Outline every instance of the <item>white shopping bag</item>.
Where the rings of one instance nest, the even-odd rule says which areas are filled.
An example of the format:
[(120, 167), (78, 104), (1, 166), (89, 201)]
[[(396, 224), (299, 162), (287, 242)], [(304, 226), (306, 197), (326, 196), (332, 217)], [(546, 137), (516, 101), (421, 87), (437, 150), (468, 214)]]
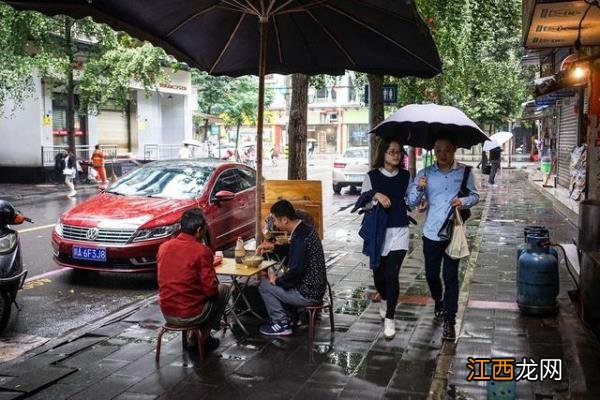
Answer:
[(454, 225), (451, 239), (449, 244), (446, 250), (446, 254), (450, 257), (454, 259), (460, 259), (466, 257), (470, 255), (468, 244), (462, 219), (459, 212), (457, 207), (455, 213)]

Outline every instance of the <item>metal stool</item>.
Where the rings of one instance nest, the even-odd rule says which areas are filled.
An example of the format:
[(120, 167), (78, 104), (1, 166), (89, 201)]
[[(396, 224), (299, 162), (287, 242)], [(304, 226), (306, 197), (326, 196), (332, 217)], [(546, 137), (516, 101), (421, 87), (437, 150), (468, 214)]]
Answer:
[(311, 348), (314, 341), (316, 315), (317, 311), (328, 309), (329, 310), (330, 324), (331, 334), (333, 334), (335, 326), (334, 324), (333, 305), (333, 300), (331, 288), (330, 284), (327, 282), (328, 291), (329, 297), (329, 301), (323, 301), (318, 304), (314, 304), (309, 306), (305, 306), (304, 310), (308, 312), (308, 324), (309, 344), (309, 348)]
[(182, 349), (185, 351), (187, 347), (187, 333), (191, 331), (196, 333), (196, 337), (197, 343), (199, 360), (204, 360), (204, 347), (209, 335), (208, 328), (197, 326), (177, 326), (166, 323), (160, 328), (158, 336), (155, 359), (157, 364), (159, 363), (162, 337), (164, 333), (168, 331), (181, 332), (182, 334)]

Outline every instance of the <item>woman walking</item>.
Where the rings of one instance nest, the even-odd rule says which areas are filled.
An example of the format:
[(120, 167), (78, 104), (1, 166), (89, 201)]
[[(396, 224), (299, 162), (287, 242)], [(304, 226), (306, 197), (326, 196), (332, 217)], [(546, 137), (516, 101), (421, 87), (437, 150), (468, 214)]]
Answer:
[(65, 178), (65, 183), (67, 187), (69, 187), (70, 191), (67, 196), (72, 197), (76, 195), (77, 193), (74, 186), (73, 182), (77, 172), (76, 165), (76, 161), (74, 153), (68, 149), (67, 155), (64, 159), (64, 165), (63, 174)]
[[(409, 172), (402, 168), (403, 149), (399, 142), (382, 140), (379, 145), (377, 155), (372, 170), (365, 176), (362, 186), (362, 193), (359, 199), (362, 203), (373, 207), (367, 214), (363, 223), (361, 236), (365, 239), (365, 248), (370, 257), (373, 270), (374, 284), (380, 295), (382, 300), (379, 305), (379, 313), (384, 322), (384, 337), (389, 340), (395, 336), (395, 310), (399, 296), (399, 276), (400, 268), (408, 250), (409, 242), (409, 222), (405, 198), (410, 179)], [(364, 237), (365, 228), (377, 237), (383, 238), (383, 241)], [(369, 224), (370, 228), (366, 228), (365, 224)]]

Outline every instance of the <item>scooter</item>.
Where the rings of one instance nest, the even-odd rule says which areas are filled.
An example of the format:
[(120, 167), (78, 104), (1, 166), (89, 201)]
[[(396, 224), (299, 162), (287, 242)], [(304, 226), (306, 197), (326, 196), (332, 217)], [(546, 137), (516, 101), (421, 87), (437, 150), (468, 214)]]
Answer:
[(17, 210), (7, 201), (0, 200), (0, 333), (4, 330), (9, 320), (13, 302), (18, 310), (21, 310), (16, 301), (17, 291), (22, 288), (27, 275), (27, 271), (23, 266), (20, 243), (17, 231), (11, 229), (9, 225), (17, 225), (26, 222), (32, 223), (33, 221), (25, 216)]

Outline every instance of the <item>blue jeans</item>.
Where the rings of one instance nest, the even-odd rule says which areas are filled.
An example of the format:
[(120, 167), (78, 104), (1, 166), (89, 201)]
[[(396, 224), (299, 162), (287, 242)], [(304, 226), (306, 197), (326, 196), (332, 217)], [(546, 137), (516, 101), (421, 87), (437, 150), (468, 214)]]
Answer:
[(271, 321), (281, 321), (289, 318), (284, 308), (284, 304), (295, 306), (307, 306), (313, 304), (314, 300), (307, 299), (296, 289), (291, 289), (287, 290), (279, 286), (271, 284), (268, 279), (262, 279), (259, 285), (259, 293), (261, 294)]
[[(429, 286), (432, 298), (436, 301), (443, 300), (445, 312), (444, 320), (448, 322), (454, 323), (457, 311), (458, 303), (459, 286), (458, 277), (458, 269), (460, 260), (455, 260), (450, 257), (444, 252), (450, 241), (433, 241), (423, 236), (423, 249), (425, 261), (425, 269), (427, 282)], [(442, 288), (442, 283), (440, 277), (440, 271), (443, 259), (443, 274), (444, 288)]]

